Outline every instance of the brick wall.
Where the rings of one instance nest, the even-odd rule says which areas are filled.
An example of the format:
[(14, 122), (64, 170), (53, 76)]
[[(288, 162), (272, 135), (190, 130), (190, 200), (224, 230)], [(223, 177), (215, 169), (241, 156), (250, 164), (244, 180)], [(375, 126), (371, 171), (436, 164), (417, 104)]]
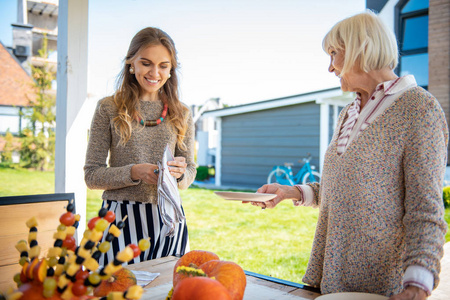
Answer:
[(450, 124), (450, 0), (429, 0), (429, 44), (428, 48), (429, 56), (429, 90), (439, 101), (446, 115), (447, 123)]

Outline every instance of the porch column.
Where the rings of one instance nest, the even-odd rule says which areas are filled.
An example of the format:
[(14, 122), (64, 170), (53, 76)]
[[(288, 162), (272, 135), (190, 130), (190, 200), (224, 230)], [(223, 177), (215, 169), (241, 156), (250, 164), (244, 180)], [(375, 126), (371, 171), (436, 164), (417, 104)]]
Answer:
[(76, 212), (82, 216), (77, 230), (79, 242), (85, 229), (86, 217), (86, 186), (84, 182), (83, 166), (87, 144), (86, 120), (83, 119), (83, 108), (87, 98), (87, 75), (88, 31), (88, 0), (59, 0), (57, 49), (58, 53), (57, 76), (56, 124), (55, 176), (55, 193), (75, 192)]

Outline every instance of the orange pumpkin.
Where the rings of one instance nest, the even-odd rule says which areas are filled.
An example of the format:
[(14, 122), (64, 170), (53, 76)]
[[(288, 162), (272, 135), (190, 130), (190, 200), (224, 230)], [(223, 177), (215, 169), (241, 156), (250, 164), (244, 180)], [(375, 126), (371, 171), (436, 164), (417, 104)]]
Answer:
[(224, 286), (228, 291), (230, 295), (232, 300), (239, 300), (243, 299), (245, 289), (246, 285), (246, 277), (244, 272), (242, 268), (237, 264), (233, 262), (227, 261), (214, 260), (203, 263), (200, 267), (206, 274), (210, 278), (214, 278)]
[[(179, 259), (174, 268), (174, 292), (180, 284), (184, 283), (187, 279), (202, 278), (213, 278), (227, 290), (231, 300), (242, 300), (243, 298), (246, 285), (246, 277), (242, 268), (237, 263), (226, 261), (220, 261), (216, 254), (207, 251), (196, 250), (189, 252)], [(181, 299), (197, 299), (199, 294), (192, 288), (183, 287), (183, 293), (187, 293), (184, 298), (178, 298)], [(182, 266), (194, 268), (204, 272), (203, 276), (198, 274), (197, 270), (191, 270), (185, 269), (179, 272), (176, 272), (177, 268)], [(209, 293), (209, 290), (206, 286), (201, 289), (204, 293)], [(198, 284), (204, 282), (210, 286), (208, 281), (200, 280), (194, 284)], [(211, 288), (216, 289), (216, 287), (211, 285)], [(190, 279), (188, 282), (192, 282)]]
[(127, 269), (123, 268), (113, 274), (108, 280), (103, 280), (99, 286), (94, 289), (93, 295), (97, 297), (102, 297), (107, 296), (111, 292), (123, 292), (127, 290), (130, 286), (136, 285), (137, 281), (135, 276), (132, 271)]
[(219, 260), (219, 257), (214, 253), (208, 251), (198, 250), (192, 250), (181, 257), (176, 263), (174, 267), (173, 276), (173, 286), (176, 287), (179, 282), (183, 279), (187, 278), (187, 275), (177, 273), (176, 271), (178, 267), (183, 266), (189, 267), (190, 266), (197, 267), (201, 265), (206, 262), (213, 260)]
[(220, 283), (216, 280), (205, 277), (189, 277), (191, 278), (186, 278), (179, 282), (179, 283), (174, 289), (172, 296), (172, 300), (212, 300), (210, 299), (219, 300), (231, 300), (230, 296), (227, 289)]

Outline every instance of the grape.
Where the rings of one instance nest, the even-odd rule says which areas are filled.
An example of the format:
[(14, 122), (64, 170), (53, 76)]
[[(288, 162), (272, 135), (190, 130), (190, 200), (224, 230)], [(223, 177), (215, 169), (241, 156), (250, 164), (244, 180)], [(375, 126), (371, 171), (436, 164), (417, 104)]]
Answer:
[(108, 227), (109, 223), (105, 219), (101, 219), (97, 221), (95, 225), (95, 229), (100, 232), (102, 232)]
[(19, 264), (22, 266), (26, 263), (24, 262), (28, 262), (28, 258), (24, 256), (22, 256), (19, 261)]
[(99, 245), (98, 250), (99, 250), (103, 253), (105, 253), (109, 250), (111, 246), (109, 242), (105, 241), (106, 242), (103, 242)]
[(45, 298), (49, 298), (53, 296), (54, 294), (54, 290), (45, 290), (44, 288), (43, 295)]
[(71, 204), (68, 204), (67, 208), (66, 208), (68, 212), (73, 212), (75, 208), (74, 204), (73, 203), (69, 203)]
[(52, 257), (48, 259), (48, 265), (51, 267), (53, 267), (57, 265), (58, 263), (58, 258), (54, 257)]
[(50, 277), (46, 277), (48, 278), (45, 278), (43, 284), (44, 290), (53, 291), (56, 289), (57, 283), (55, 279)]
[(19, 283), (21, 283), (20, 277), (20, 273), (16, 273), (13, 278), (14, 282)]
[(98, 216), (101, 217), (105, 217), (105, 214), (106, 216), (108, 210), (105, 208), (101, 208), (98, 213)]
[(139, 242), (139, 248), (142, 252), (143, 251), (147, 250), (150, 246), (150, 241), (147, 239), (141, 239)]
[(98, 284), (101, 280), (101, 279), (98, 273), (91, 273), (88, 278), (89, 278), (89, 282), (93, 285), (94, 285)]

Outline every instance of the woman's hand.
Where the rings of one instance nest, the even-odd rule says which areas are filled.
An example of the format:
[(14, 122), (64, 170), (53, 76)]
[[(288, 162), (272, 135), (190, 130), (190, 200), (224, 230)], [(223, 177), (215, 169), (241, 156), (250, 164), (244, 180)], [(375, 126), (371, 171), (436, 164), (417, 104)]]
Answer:
[[(259, 206), (264, 209), (267, 208), (273, 208), (279, 203), (284, 200), (289, 199), (296, 200), (300, 200), (301, 194), (297, 187), (291, 186), (281, 185), (277, 183), (273, 183), (275, 184), (270, 184), (262, 186), (256, 191), (259, 193), (263, 193), (274, 194), (278, 195), (273, 199), (265, 202), (250, 202), (252, 205)], [(243, 200), (243, 203), (250, 203), (248, 202)]]
[(153, 164), (146, 163), (142, 164), (137, 164), (131, 167), (131, 179), (135, 181), (137, 180), (141, 180), (149, 184), (157, 184), (158, 179), (158, 175), (154, 173), (154, 169), (158, 169), (158, 166)]
[(185, 157), (180, 157), (182, 156), (178, 157), (175, 157), (173, 161), (168, 161), (169, 168), (170, 174), (176, 178), (177, 179), (181, 177), (186, 171), (187, 165)]
[(422, 289), (414, 286), (409, 286), (400, 293), (388, 299), (391, 300), (424, 300), (428, 297), (427, 296), (426, 292)]

